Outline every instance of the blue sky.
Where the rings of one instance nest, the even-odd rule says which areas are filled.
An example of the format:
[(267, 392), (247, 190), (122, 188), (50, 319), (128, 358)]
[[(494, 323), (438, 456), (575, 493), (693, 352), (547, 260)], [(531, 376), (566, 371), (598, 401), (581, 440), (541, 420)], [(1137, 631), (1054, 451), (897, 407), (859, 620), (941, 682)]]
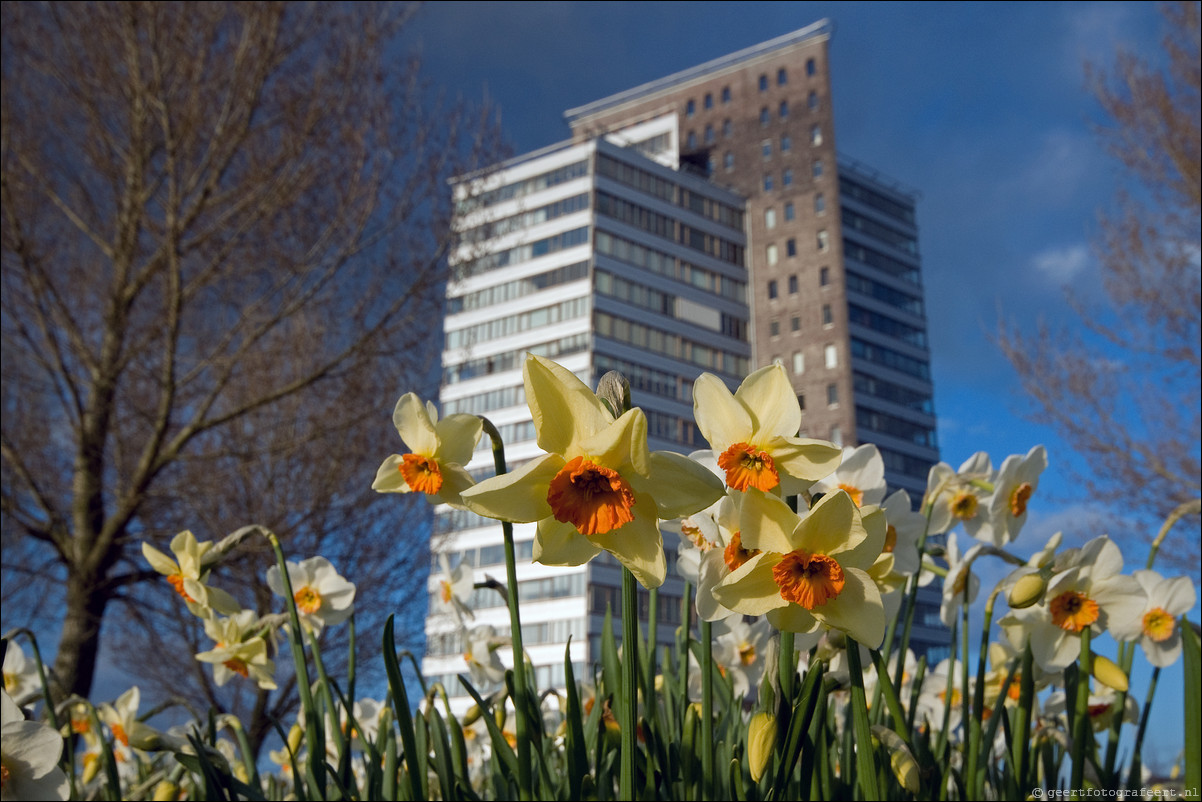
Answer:
[[(499, 104), (504, 131), (518, 154), (568, 138), (563, 111), (828, 18), (834, 23), (831, 75), (838, 150), (919, 191), (919, 222), (941, 452), (954, 468), (975, 450), (987, 450), (997, 466), (1006, 456), (1045, 442), (1051, 462), (1017, 551), (1026, 556), (1060, 528), (1070, 545), (1097, 535), (1066, 470), (1072, 459), (1063, 444), (1022, 416), (1028, 404), (1008, 364), (992, 341), (1001, 318), (1023, 327), (1076, 320), (1065, 302), (1064, 286), (1088, 302), (1096, 292), (1098, 271), (1092, 246), (1099, 213), (1113, 202), (1120, 175), (1116, 163), (1102, 150), (1093, 127), (1104, 120), (1086, 85), (1086, 62), (1110, 66), (1119, 47), (1156, 58), (1163, 26), (1152, 3), (858, 3), (720, 2), (492, 3), (439, 2), (426, 5), (407, 36), (423, 53), (427, 77), (456, 97)], [(1158, 713), (1175, 715), (1149, 735), (1150, 751), (1168, 761), (1180, 748), (1180, 663), (1161, 678)], [(1128, 571), (1144, 565), (1142, 548), (1127, 551)], [(1141, 700), (1145, 677), (1134, 678)]]

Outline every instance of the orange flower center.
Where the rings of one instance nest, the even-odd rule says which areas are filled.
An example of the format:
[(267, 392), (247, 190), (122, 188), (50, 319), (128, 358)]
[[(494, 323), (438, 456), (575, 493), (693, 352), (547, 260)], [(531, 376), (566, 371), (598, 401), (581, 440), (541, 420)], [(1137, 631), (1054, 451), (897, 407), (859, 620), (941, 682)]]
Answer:
[(440, 581), (441, 599), (444, 604), (450, 604), (453, 598), (453, 594), (450, 582), (443, 580)]
[(432, 495), (439, 492), (444, 482), (437, 462), (433, 459), (418, 454), (404, 454), (399, 469), (404, 479), (412, 490)]
[(681, 533), (687, 537), (693, 545), (704, 553), (710, 550), (715, 545), (705, 537), (700, 527), (693, 523), (692, 518), (686, 518), (681, 523)]
[(1162, 608), (1157, 607), (1144, 614), (1142, 621), (1142, 627), (1143, 633), (1156, 642), (1162, 642), (1171, 637), (1175, 629), (1175, 620), (1169, 613)]
[(75, 733), (81, 735), (89, 733), (91, 728), (89, 719), (72, 717), (70, 721), (71, 730)]
[(961, 490), (951, 499), (950, 506), (951, 512), (953, 516), (961, 520), (970, 520), (976, 516), (979, 502), (978, 498), (974, 494), (967, 490)]
[(0, 762), (0, 787), (2, 787), (6, 793), (8, 792), (10, 780), (10, 771), (7, 762)]
[(779, 476), (772, 458), (767, 452), (756, 449), (748, 443), (742, 442), (732, 445), (718, 457), (717, 463), (726, 473), (726, 480), (729, 487), (741, 491), (752, 487), (765, 492), (779, 486)]
[(757, 657), (757, 651), (753, 644), (743, 643), (739, 647), (738, 652), (741, 663), (745, 666), (753, 665)]
[(248, 664), (243, 660), (239, 658), (233, 658), (223, 662), (224, 667), (246, 679), (249, 675)]
[(773, 577), (780, 590), (780, 595), (786, 600), (797, 604), (808, 610), (821, 606), (839, 595), (845, 584), (844, 571), (838, 562), (829, 556), (809, 553), (803, 550), (797, 550), (785, 555), (773, 569)]
[(856, 486), (844, 483), (839, 483), (838, 488), (846, 492), (857, 507), (862, 506), (863, 496), (863, 491), (856, 487)]
[(1079, 633), (1087, 626), (1096, 622), (1099, 616), (1099, 608), (1097, 603), (1083, 594), (1072, 591), (1066, 591), (1051, 601), (1049, 605), (1053, 620), (1056, 625), (1067, 631)]
[(735, 571), (750, 559), (761, 552), (758, 550), (749, 550), (742, 547), (741, 540), (741, 532), (736, 531), (732, 536), (730, 541), (724, 551), (723, 557), (726, 565), (731, 572)]
[(115, 739), (123, 745), (129, 747), (129, 738), (123, 727), (120, 723), (110, 724), (110, 729)]
[(322, 604), (322, 599), (319, 593), (315, 589), (310, 586), (304, 586), (295, 593), (294, 597), (298, 610), (302, 614), (310, 615), (320, 611)]
[(1010, 495), (1009, 502), (1010, 513), (1015, 517), (1019, 517), (1026, 513), (1028, 501), (1033, 493), (1033, 486), (1028, 482), (1024, 482), (1015, 488)]
[(885, 543), (882, 553), (893, 553), (896, 546), (898, 535), (897, 531), (893, 525), (889, 524), (887, 527)]
[(1112, 703), (1100, 703), (1096, 704), (1088, 705), (1088, 713), (1091, 718), (1094, 719), (1104, 715), (1110, 711), (1112, 707)]
[(632, 521), (634, 517), (632, 511), (635, 500), (631, 487), (616, 471), (596, 464), (579, 456), (569, 461), (551, 481), (547, 498), (556, 520), (573, 524), (580, 533), (587, 536), (606, 533)]
[(184, 577), (180, 574), (174, 574), (166, 577), (167, 581), (171, 584), (178, 594), (188, 602), (196, 602), (184, 589)]

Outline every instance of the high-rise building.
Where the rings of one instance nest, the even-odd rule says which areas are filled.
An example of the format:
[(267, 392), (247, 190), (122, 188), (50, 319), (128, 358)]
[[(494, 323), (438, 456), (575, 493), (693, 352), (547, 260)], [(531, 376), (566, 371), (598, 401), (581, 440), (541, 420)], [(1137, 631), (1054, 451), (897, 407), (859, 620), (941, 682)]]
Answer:
[[(822, 23), (566, 112), (574, 140), (510, 161), (481, 177), (466, 177), (455, 186), (465, 241), (456, 257), (462, 277), (448, 287), (442, 411), (487, 414), (504, 434), (512, 463), (538, 454), (523, 394), (521, 364), (525, 352), (553, 357), (591, 386), (611, 368), (624, 373), (647, 416), (652, 449), (687, 451), (707, 446), (692, 424), (691, 383), (703, 371), (716, 373), (734, 387), (751, 369), (777, 360), (786, 367), (803, 408), (802, 435), (847, 444), (874, 442), (882, 452), (890, 485), (921, 499), (929, 466), (938, 460), (913, 192), (849, 159), (836, 156), (828, 62), (829, 25)], [(524, 640), (542, 686), (562, 682), (565, 643), (572, 636), (572, 661), (579, 669), (599, 658), (598, 640), (608, 602), (617, 614), (620, 568), (605, 554), (588, 565), (565, 570), (518, 561)], [(435, 516), (444, 554), (474, 566), (478, 578), (503, 571), (500, 527), (468, 513), (442, 508)], [(432, 576), (424, 673), (453, 688), (452, 676), (463, 671), (465, 646), (453, 616), (438, 615), (436, 570)], [(914, 648), (940, 658), (949, 639), (938, 619), (938, 592), (930, 592), (915, 619)], [(679, 615), (680, 585), (670, 564), (676, 552), (668, 536), (669, 576), (657, 609), (666, 643)], [(476, 590), (477, 622), (507, 633), (509, 618), (498, 593)], [(517, 527), (518, 554), (529, 558), (533, 527)], [(469, 467), (487, 475), (492, 462), (483, 447)]]

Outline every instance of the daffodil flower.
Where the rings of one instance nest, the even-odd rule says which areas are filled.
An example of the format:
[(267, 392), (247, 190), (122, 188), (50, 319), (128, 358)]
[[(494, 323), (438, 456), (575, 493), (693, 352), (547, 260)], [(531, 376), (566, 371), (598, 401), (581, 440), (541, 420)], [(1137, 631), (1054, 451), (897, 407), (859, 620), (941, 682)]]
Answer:
[(994, 490), (981, 525), (974, 535), (981, 541), (1000, 547), (1014, 541), (1026, 520), (1028, 503), (1038, 486), (1040, 476), (1047, 466), (1046, 449), (1040, 445), (1032, 448), (1026, 456), (1010, 455), (1005, 459), (993, 482)]
[(532, 560), (547, 565), (582, 565), (604, 550), (610, 551), (644, 587), (658, 587), (666, 578), (666, 562), (658, 519), (675, 519), (702, 510), (721, 496), (722, 486), (710, 472), (681, 454), (647, 451), (646, 418), (637, 407), (614, 419), (596, 395), (568, 370), (548, 360), (530, 354), (524, 365), (525, 388), (540, 448), (547, 452), (513, 472), (487, 479), (462, 493), (465, 507), (489, 518), (518, 523), (538, 522)]
[[(286, 562), (294, 599), (302, 625), (319, 635), (325, 626), (344, 622), (353, 612), (353, 603), (356, 590), (355, 585), (339, 575), (331, 563), (325, 557), (317, 556), (298, 563)], [(271, 566), (267, 573), (267, 584), (276, 595), (284, 596), (284, 587), (278, 566)]]
[(63, 738), (45, 723), (26, 720), (20, 708), (7, 693), (3, 691), (0, 701), (0, 762), (3, 770), (2, 783), (3, 800), (66, 800), (70, 791), (67, 777), (58, 765), (64, 746)]
[(274, 662), (268, 658), (268, 644), (262, 635), (258, 633), (260, 622), (253, 610), (245, 610), (232, 616), (221, 618), (214, 617), (204, 620), (205, 631), (216, 643), (213, 649), (194, 655), (198, 661), (214, 664), (214, 678), (218, 686), (223, 686), (235, 675), (245, 678), (253, 678), (261, 689), (272, 690), (277, 687), (274, 677)]
[(746, 615), (767, 615), (770, 622), (779, 629), (808, 634), (821, 626), (842, 631), (869, 648), (878, 648), (884, 638), (885, 618), (880, 592), (867, 572), (880, 554), (885, 540), (884, 516), (874, 516), (872, 525), (866, 527), (859, 510), (843, 490), (825, 496), (801, 519), (780, 498), (748, 489), (741, 505), (740, 524), (743, 545), (752, 555), (717, 586), (713, 594), (720, 603)]
[(207, 609), (226, 615), (238, 612), (242, 608), (231, 595), (221, 589), (208, 586), (205, 582), (213, 566), (220, 558), (221, 554), (212, 541), (198, 541), (190, 530), (184, 530), (176, 535), (169, 544), (174, 560), (147, 542), (142, 543), (143, 555), (151, 567), (166, 578), (194, 615), (205, 618)]
[(1111, 614), (1108, 630), (1115, 639), (1125, 641), (1138, 641), (1148, 660), (1153, 666), (1164, 668), (1175, 662), (1182, 652), (1179, 619), (1193, 608), (1197, 599), (1197, 593), (1191, 580), (1184, 576), (1166, 580), (1154, 570), (1138, 570), (1133, 575), (1146, 594), (1146, 602), (1138, 607), (1128, 606)]
[(27, 659), (20, 645), (12, 639), (8, 640), (3, 662), (4, 691), (19, 704), (25, 704), (40, 694), (41, 684), (36, 665), (33, 661)]
[(97, 709), (98, 718), (108, 726), (115, 740), (124, 746), (144, 749), (158, 741), (158, 733), (152, 728), (140, 721), (137, 714), (140, 703), (140, 689), (134, 685), (111, 704), (102, 704)]
[(961, 554), (956, 533), (948, 534), (945, 551), (945, 558), (948, 564), (946, 577), (942, 586), (940, 618), (944, 626), (951, 627), (957, 619), (960, 609), (964, 605), (971, 605), (979, 594), (980, 580), (972, 571), (972, 564), (983, 545), (976, 542)]
[(800, 405), (782, 366), (774, 364), (756, 371), (746, 378), (733, 395), (724, 382), (711, 374), (703, 374), (695, 381), (693, 391), (695, 421), (716, 455), (717, 463), (725, 473), (727, 486), (737, 490), (754, 489), (779, 495), (796, 495), (835, 470), (843, 454), (832, 443), (796, 437), (801, 421)]
[(929, 513), (929, 534), (941, 534), (961, 524), (969, 536), (975, 536), (984, 522), (993, 488), (993, 473), (991, 460), (986, 452), (976, 452), (954, 472), (948, 464), (941, 462), (932, 467), (928, 476), (928, 485), (923, 504), (923, 513)]
[(886, 498), (881, 506), (885, 513), (887, 524), (885, 545), (883, 551), (894, 556), (894, 571), (903, 576), (912, 576), (921, 569), (921, 561), (917, 546), (926, 526), (926, 518), (913, 510), (909, 494), (904, 490), (898, 490)]
[(394, 425), (410, 452), (403, 455), (391, 455), (382, 464), (372, 485), (377, 492), (422, 492), (434, 503), (445, 503), (458, 508), (464, 508), (459, 495), (473, 485), (473, 480), (463, 466), (469, 462), (482, 433), (482, 422), (475, 416), (458, 412), (438, 421), (436, 407), (430, 402), (422, 403), (415, 393), (407, 393), (398, 401), (393, 414)]
[(474, 572), (472, 567), (463, 561), (459, 562), (453, 570), (450, 566), (447, 554), (443, 553), (438, 555), (441, 571), (436, 609), (440, 612), (453, 612), (461, 624), (466, 620), (474, 619), (474, 613), (467, 604), (475, 589)]
[(883, 460), (876, 445), (872, 444), (865, 444), (858, 447), (848, 447), (844, 449), (842, 460), (834, 473), (816, 482), (810, 489), (810, 493), (828, 493), (839, 489), (844, 490), (859, 507), (881, 504), (885, 496), (887, 486), (885, 481)]

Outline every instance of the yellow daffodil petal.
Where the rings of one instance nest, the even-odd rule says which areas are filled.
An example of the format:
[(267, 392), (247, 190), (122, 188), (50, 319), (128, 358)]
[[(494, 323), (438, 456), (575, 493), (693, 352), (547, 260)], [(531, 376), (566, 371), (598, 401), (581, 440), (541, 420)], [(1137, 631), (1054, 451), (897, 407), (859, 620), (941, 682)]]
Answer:
[(839, 595), (810, 611), (823, 624), (843, 631), (862, 645), (871, 649), (879, 648), (884, 638), (885, 626), (884, 608), (879, 590), (866, 572), (856, 568), (844, 568), (844, 585)]
[(649, 455), (651, 480), (634, 476), (630, 477), (631, 483), (637, 490), (654, 494), (654, 499), (658, 509), (658, 517), (667, 520), (688, 516), (708, 507), (722, 498), (724, 491), (723, 483), (704, 466), (683, 455), (665, 451), (656, 451)]
[(404, 395), (399, 399), (393, 413), (393, 422), (403, 441), (411, 453), (432, 456), (438, 451), (438, 439), (433, 423), (426, 407), (416, 394), (411, 392)]
[(780, 594), (780, 589), (771, 571), (781, 559), (780, 553), (765, 552), (754, 556), (720, 582), (713, 590), (714, 597), (721, 605), (746, 615), (762, 615), (772, 610), (789, 604)]
[(400, 455), (392, 454), (382, 463), (372, 484), (372, 489), (378, 492), (388, 492), (407, 493), (412, 491), (400, 471), (403, 460)]
[(475, 482), (469, 473), (460, 464), (443, 464), (441, 468), (443, 484), (440, 490), (433, 499), (463, 510), (464, 506), (461, 496), (464, 491), (474, 486)]
[(792, 543), (791, 535), (798, 525), (800, 520), (797, 514), (781, 498), (753, 489), (746, 490), (739, 502), (739, 529), (743, 548), (783, 554), (792, 551), (795, 547)]
[[(781, 473), (811, 483), (829, 475), (836, 470), (842, 457), (842, 450), (831, 443), (825, 441), (792, 437), (769, 440), (767, 447)], [(785, 493), (790, 494), (786, 488)]]
[(557, 521), (550, 516), (539, 521), (533, 548), (532, 560), (544, 565), (573, 566), (585, 564), (603, 550), (591, 539), (583, 535), (570, 523)]
[[(793, 549), (802, 549), (810, 553), (828, 555), (841, 555), (861, 545), (868, 536), (863, 526), (859, 510), (845, 491), (840, 490), (829, 494), (820, 499), (802, 520), (790, 537)], [(880, 554), (884, 539), (882, 531), (877, 550)], [(870, 566), (876, 555), (871, 555), (865, 567)]]
[(482, 423), (479, 417), (464, 413), (455, 413), (435, 423), (435, 430), (440, 447), (439, 456), (441, 462), (465, 465), (471, 460), (472, 454), (482, 434)]
[(840, 563), (845, 567), (853, 567), (868, 571), (873, 566), (883, 552), (888, 530), (888, 525), (884, 510), (878, 507), (869, 507), (860, 509), (860, 521), (865, 533), (864, 539), (836, 552)]
[(758, 440), (764, 442), (776, 437), (793, 437), (797, 435), (801, 422), (801, 413), (799, 403), (783, 367), (776, 363), (758, 370), (747, 377), (735, 393), (735, 398), (743, 403), (751, 413)]
[(556, 363), (534, 355), (528, 355), (523, 370), (527, 402), (532, 415), (538, 445), (546, 452), (575, 455), (581, 453), (579, 443), (611, 424), (612, 418), (594, 393), (571, 372)]
[(808, 611), (799, 605), (790, 603), (778, 608), (768, 611), (767, 616), (769, 623), (778, 630), (799, 633), (809, 633), (815, 631), (820, 625), (819, 621)]
[(722, 380), (711, 374), (706, 373), (697, 378), (693, 386), (694, 414), (697, 425), (715, 453), (719, 454), (734, 443), (747, 441), (753, 434), (752, 417), (744, 405), (737, 400)]
[[(650, 588), (659, 587), (665, 581), (667, 568), (662, 539), (654, 512), (654, 502), (648, 497), (636, 494), (634, 519), (625, 525), (590, 538), (595, 544), (611, 552), (618, 561), (632, 572), (635, 578), (643, 587)], [(649, 515), (639, 510), (652, 510)]]
[(145, 542), (142, 545), (142, 552), (144, 557), (154, 570), (161, 574), (169, 576), (177, 574), (179, 570), (177, 563), (165, 554), (153, 546)]
[(570, 459), (576, 456), (585, 456), (591, 461), (626, 474), (635, 471), (644, 474), (648, 472), (648, 453), (646, 443), (646, 418), (641, 409), (632, 409), (590, 436), (575, 444), (576, 451), (565, 452), (565, 458)]
[(564, 458), (556, 454), (547, 454), (532, 461), (512, 472), (487, 479), (461, 492), (461, 500), (466, 508), (483, 516), (509, 522), (526, 523), (536, 521), (551, 516), (552, 511), (547, 499), (548, 488), (552, 479), (565, 464)]

